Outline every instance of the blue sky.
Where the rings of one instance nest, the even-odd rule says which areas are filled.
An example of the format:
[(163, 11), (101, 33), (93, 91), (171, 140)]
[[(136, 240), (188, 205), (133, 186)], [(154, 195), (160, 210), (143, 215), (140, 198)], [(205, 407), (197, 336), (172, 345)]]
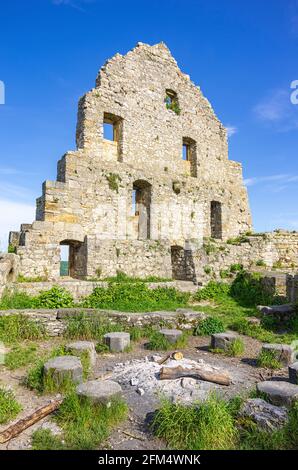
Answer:
[(255, 231), (262, 231), (282, 227), (298, 230), (298, 106), (290, 102), (291, 82), (298, 79), (298, 0), (252, 0), (248, 2), (236, 0), (132, 0), (108, 2), (104, 0), (12, 0), (0, 2), (0, 80), (6, 84), (6, 105), (0, 105), (0, 240), (4, 249), (9, 228), (17, 229), (20, 223), (33, 221), (35, 198), (41, 194), (41, 182), (46, 179), (56, 179), (56, 161), (67, 151), (75, 148), (75, 129), (78, 98), (93, 87), (97, 71), (106, 60), (117, 52), (125, 53), (139, 41), (151, 44), (163, 41), (167, 44), (182, 70), (200, 87), (213, 106), (217, 115), (230, 131), (229, 146), (231, 159), (242, 162), (246, 183), (248, 187)]

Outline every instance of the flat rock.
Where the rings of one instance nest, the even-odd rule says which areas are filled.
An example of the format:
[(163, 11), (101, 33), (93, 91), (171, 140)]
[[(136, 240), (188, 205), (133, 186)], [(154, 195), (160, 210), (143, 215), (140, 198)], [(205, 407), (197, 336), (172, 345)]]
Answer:
[(176, 343), (181, 336), (182, 335), (182, 331), (181, 330), (173, 329), (161, 329), (160, 332), (169, 342), (173, 344)]
[(298, 362), (294, 362), (296, 363), (291, 364), (288, 369), (289, 371), (289, 379), (290, 383), (297, 385), (298, 385)]
[(107, 345), (108, 345), (111, 352), (123, 352), (130, 344), (130, 334), (126, 332), (112, 332), (104, 335), (104, 340)]
[(267, 431), (270, 431), (284, 426), (288, 419), (288, 410), (284, 407), (279, 407), (271, 404), (260, 398), (250, 399), (246, 400), (244, 404), (240, 411), (240, 416), (250, 417), (259, 427)]
[(295, 385), (288, 382), (282, 381), (265, 381), (257, 383), (257, 390), (260, 392), (265, 394), (270, 402), (275, 405), (279, 406), (283, 406), (290, 407), (292, 403), (298, 400), (298, 385)]
[(237, 339), (238, 335), (234, 333), (230, 332), (223, 332), (225, 333), (220, 333), (212, 334), (211, 337), (211, 348), (214, 349), (220, 349), (225, 350), (229, 347), (231, 343)]
[(70, 352), (74, 355), (76, 355), (80, 356), (81, 353), (87, 352), (89, 355), (91, 366), (94, 366), (96, 361), (96, 351), (93, 342), (89, 341), (75, 341), (77, 342), (73, 342), (66, 345), (66, 350)]
[(82, 364), (79, 358), (75, 356), (58, 356), (47, 361), (44, 365), (44, 374), (45, 378), (50, 376), (57, 385), (64, 383), (62, 381), (69, 379), (75, 383), (80, 383), (83, 379), (83, 371)]
[(93, 381), (88, 381), (77, 386), (76, 391), (77, 395), (81, 397), (88, 398), (92, 403), (109, 405), (114, 397), (115, 398), (120, 397), (122, 393), (122, 389), (120, 385), (116, 382), (109, 380), (91, 380)]
[(267, 343), (262, 346), (262, 350), (265, 351), (270, 351), (275, 354), (274, 355), (277, 360), (282, 364), (286, 366), (290, 364), (294, 361), (295, 356), (294, 349), (290, 346), (286, 344), (281, 344)]

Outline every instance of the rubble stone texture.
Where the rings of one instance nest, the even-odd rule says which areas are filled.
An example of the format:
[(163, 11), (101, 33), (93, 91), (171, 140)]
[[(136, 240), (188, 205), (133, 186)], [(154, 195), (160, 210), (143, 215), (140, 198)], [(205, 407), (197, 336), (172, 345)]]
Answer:
[(290, 407), (292, 404), (298, 400), (298, 385), (295, 385), (288, 382), (282, 381), (265, 381), (257, 384), (257, 390), (262, 393), (266, 395), (268, 399), (273, 405)]
[(293, 384), (298, 385), (298, 362), (294, 362), (296, 363), (291, 364), (288, 369), (289, 371), (289, 381)]
[(259, 398), (246, 400), (240, 412), (241, 417), (242, 416), (251, 418), (258, 426), (262, 428), (266, 431), (270, 431), (284, 426), (288, 419), (288, 412), (285, 407), (281, 407), (275, 406), (269, 403), (264, 400)]
[(92, 403), (97, 404), (102, 404), (109, 405), (112, 399), (115, 398), (120, 397), (122, 392), (121, 386), (117, 383), (113, 381), (109, 380), (92, 380), (78, 385), (76, 391), (79, 396), (89, 399)]
[(130, 344), (130, 334), (125, 332), (111, 332), (113, 333), (108, 333), (104, 335), (104, 340), (107, 345), (108, 345), (111, 352), (123, 352)]
[(268, 343), (263, 345), (262, 348), (263, 351), (268, 351), (272, 352), (277, 360), (282, 364), (286, 366), (287, 366), (293, 362), (295, 356), (294, 354), (294, 350), (291, 346), (284, 344), (272, 344)]
[(233, 342), (238, 338), (237, 334), (226, 332), (224, 333), (220, 333), (212, 334), (211, 337), (211, 348), (214, 349), (218, 349), (227, 350), (231, 344)]
[(66, 380), (70, 380), (75, 383), (80, 383), (83, 379), (83, 370), (81, 362), (78, 357), (70, 356), (60, 356), (49, 360), (45, 363), (44, 368), (44, 372), (45, 378), (49, 377), (58, 385), (62, 384)]
[(91, 366), (94, 366), (96, 362), (96, 352), (94, 344), (90, 341), (75, 341), (77, 342), (73, 342), (66, 345), (66, 350), (70, 352), (74, 355), (76, 355), (80, 356), (82, 353), (87, 352), (89, 356)]
[[(68, 152), (58, 161), (57, 181), (44, 181), (41, 197), (37, 198), (36, 219), (32, 224), (22, 224), (20, 232), (11, 232), (10, 240), (20, 258), (20, 273), (25, 276), (42, 276), (51, 280), (59, 278), (61, 245), (69, 245), (69, 275), (75, 278), (111, 276), (122, 270), (129, 275), (142, 277), (150, 275), (191, 280), (196, 278), (196, 265), (201, 264), (200, 249), (203, 243), (203, 236), (224, 240), (234, 237), (251, 229), (251, 219), (246, 189), (243, 184), (241, 164), (228, 159), (227, 132), (216, 116), (210, 104), (201, 91), (179, 67), (164, 43), (151, 46), (140, 43), (125, 55), (117, 54), (101, 68), (94, 88), (80, 99), (76, 134), (77, 150)], [(108, 125), (112, 127), (112, 141), (104, 133)]]
[(160, 332), (169, 342), (170, 343), (174, 344), (178, 341), (182, 334), (182, 332), (181, 330), (173, 329), (161, 329)]

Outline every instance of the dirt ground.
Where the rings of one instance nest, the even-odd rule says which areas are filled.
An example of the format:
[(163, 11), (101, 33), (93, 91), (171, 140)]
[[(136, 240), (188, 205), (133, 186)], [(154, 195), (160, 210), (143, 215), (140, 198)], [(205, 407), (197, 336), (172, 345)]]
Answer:
[[(206, 364), (218, 367), (229, 372), (233, 383), (228, 387), (211, 384), (211, 387), (227, 398), (252, 390), (257, 382), (272, 377), (270, 371), (262, 369), (256, 367), (256, 358), (262, 345), (259, 341), (248, 337), (241, 337), (245, 344), (245, 352), (243, 357), (232, 358), (219, 354), (215, 354), (208, 351), (210, 337), (190, 337), (187, 347), (182, 350), (184, 357), (196, 361), (203, 360)], [(165, 443), (155, 438), (150, 431), (148, 424), (152, 415), (159, 405), (159, 396), (150, 390), (145, 390), (143, 395), (137, 394), (137, 388), (122, 380), (123, 395), (129, 406), (129, 417), (118, 429), (114, 430), (103, 448), (110, 449), (137, 449), (144, 450), (165, 449)], [(23, 405), (23, 410), (11, 424), (26, 416), (38, 408), (46, 404), (52, 399), (58, 396), (40, 396), (23, 386), (22, 382), (28, 368), (11, 371), (0, 365), (0, 386), (7, 386), (13, 390), (17, 399)], [(98, 355), (92, 378), (98, 378), (109, 373), (113, 374), (114, 365), (118, 364), (117, 369), (128, 362), (134, 364), (133, 360), (149, 359), (154, 354), (159, 354), (163, 357), (169, 353), (150, 351), (146, 348), (145, 341), (134, 345), (132, 352), (124, 353)], [(59, 429), (55, 424), (50, 415), (25, 431), (20, 435), (5, 444), (0, 444), (0, 450), (8, 449), (30, 449), (32, 432), (41, 427), (49, 427), (55, 433), (59, 433)], [(43, 350), (51, 349), (56, 345), (66, 340), (53, 340), (38, 343)], [(274, 376), (287, 377), (287, 368), (274, 372)], [(0, 432), (9, 426), (1, 425)], [(110, 379), (117, 380), (114, 375)]]

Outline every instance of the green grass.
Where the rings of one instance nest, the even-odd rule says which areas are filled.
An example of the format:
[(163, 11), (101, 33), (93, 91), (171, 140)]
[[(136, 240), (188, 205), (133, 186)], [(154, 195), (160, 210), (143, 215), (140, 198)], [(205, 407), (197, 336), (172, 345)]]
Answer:
[(174, 288), (164, 287), (159, 287), (155, 289), (151, 289), (143, 282), (137, 282), (133, 283), (125, 282), (119, 283), (115, 282), (111, 282), (107, 288), (101, 287), (96, 287), (91, 295), (82, 302), (82, 307), (108, 309), (121, 311), (136, 312), (143, 312), (161, 310), (175, 310), (176, 308), (186, 306), (191, 294), (180, 292)]
[(23, 292), (15, 291), (10, 291), (6, 290), (2, 296), (0, 303), (0, 310), (40, 308), (44, 308), (49, 309), (56, 308), (73, 307), (74, 303), (72, 295), (65, 289), (55, 285), (50, 289), (45, 291), (41, 291), (39, 295), (35, 296), (31, 296)]
[(6, 344), (10, 344), (14, 343), (18, 341), (29, 340), (34, 340), (41, 339), (45, 337), (45, 331), (43, 326), (29, 319), (23, 315), (16, 314), (18, 315), (0, 316), (0, 341), (2, 341)]
[(17, 402), (12, 391), (4, 389), (3, 387), (0, 387), (0, 424), (5, 424), (10, 421), (14, 419), (20, 412), (22, 410), (22, 406)]
[(107, 321), (104, 317), (96, 316), (92, 317), (83, 313), (75, 317), (67, 319), (67, 325), (64, 336), (69, 339), (94, 340), (102, 341), (104, 334), (115, 331), (124, 331), (123, 325), (116, 323), (111, 323)]
[(37, 430), (32, 434), (32, 440), (31, 444), (33, 450), (63, 450), (65, 447), (62, 442), (61, 438), (58, 436), (54, 435), (50, 429), (43, 429), (41, 428)]
[[(254, 279), (248, 288), (246, 281), (243, 283), (241, 279), (233, 292), (230, 285), (225, 283), (209, 282), (206, 287), (197, 291), (194, 297), (194, 301), (202, 301), (209, 300), (211, 305), (195, 305), (193, 309), (207, 314), (211, 317), (221, 321), (225, 330), (230, 329), (240, 333), (257, 339), (263, 342), (274, 343), (284, 343), (289, 344), (298, 337), (298, 322), (292, 321), (283, 326), (282, 332), (280, 332), (280, 327), (276, 322), (266, 318), (262, 319), (261, 324), (252, 324), (248, 321), (250, 317), (259, 317), (260, 313), (256, 308), (257, 303), (256, 300), (264, 299), (263, 294), (258, 294), (260, 287), (258, 279), (256, 291), (253, 291)], [(256, 303), (252, 306), (251, 299), (245, 301), (250, 292), (253, 292), (252, 297)], [(241, 294), (241, 288), (244, 292), (247, 288), (249, 293)], [(277, 299), (274, 295), (272, 299), (271, 303)]]
[(230, 343), (225, 353), (229, 356), (234, 357), (240, 356), (244, 353), (245, 347), (243, 342), (240, 338), (236, 338), (235, 340)]
[(158, 437), (164, 439), (169, 447), (173, 449), (190, 450), (291, 450), (297, 450), (298, 446), (298, 401), (290, 409), (288, 423), (281, 429), (268, 432), (262, 430), (251, 420), (239, 416), (239, 411), (244, 398), (238, 397), (226, 401), (211, 394), (205, 402), (190, 405), (174, 404), (167, 400), (163, 400), (160, 408), (155, 414), (152, 425), (153, 432)]
[(261, 351), (257, 359), (257, 366), (259, 367), (271, 369), (279, 369), (283, 367), (281, 363), (278, 360), (274, 351), (268, 350), (261, 350)]
[(0, 302), (0, 310), (21, 309), (27, 309), (32, 307), (32, 297), (27, 294), (23, 292), (14, 291), (10, 291), (6, 289), (2, 295)]
[(227, 403), (212, 394), (206, 401), (199, 405), (186, 406), (181, 404), (173, 404), (169, 401), (163, 400), (160, 408), (156, 413), (153, 422), (153, 429), (156, 436), (160, 438), (164, 438), (171, 449), (206, 450), (230, 450), (236, 448), (237, 438), (237, 430), (232, 416), (229, 410)]
[(118, 424), (126, 418), (128, 409), (124, 401), (117, 399), (113, 400), (110, 407), (103, 405), (93, 405), (88, 400), (80, 398), (73, 392), (66, 397), (55, 416), (55, 420), (62, 430), (62, 437), (55, 436), (47, 430), (40, 430), (35, 432), (32, 437), (32, 445), (34, 450), (51, 450), (70, 449), (77, 450), (81, 449), (86, 450), (96, 449), (107, 439), (112, 429)]
[(131, 277), (124, 273), (119, 271), (116, 276), (107, 277), (101, 280), (104, 280), (102, 281), (121, 283), (126, 282), (130, 283), (143, 282), (147, 283), (164, 282), (169, 282), (174, 281), (170, 278), (164, 278), (156, 276), (151, 275), (144, 278)]
[(5, 355), (5, 366), (9, 369), (14, 370), (28, 365), (32, 363), (36, 360), (38, 348), (34, 343), (29, 345), (23, 346), (19, 345), (13, 346), (11, 350)]
[(164, 351), (172, 350), (176, 348), (178, 349), (182, 349), (186, 347), (188, 341), (188, 337), (187, 333), (183, 332), (181, 336), (178, 339), (176, 343), (170, 343), (166, 337), (158, 331), (153, 331), (149, 337), (149, 341), (147, 345), (147, 348), (151, 350)]

